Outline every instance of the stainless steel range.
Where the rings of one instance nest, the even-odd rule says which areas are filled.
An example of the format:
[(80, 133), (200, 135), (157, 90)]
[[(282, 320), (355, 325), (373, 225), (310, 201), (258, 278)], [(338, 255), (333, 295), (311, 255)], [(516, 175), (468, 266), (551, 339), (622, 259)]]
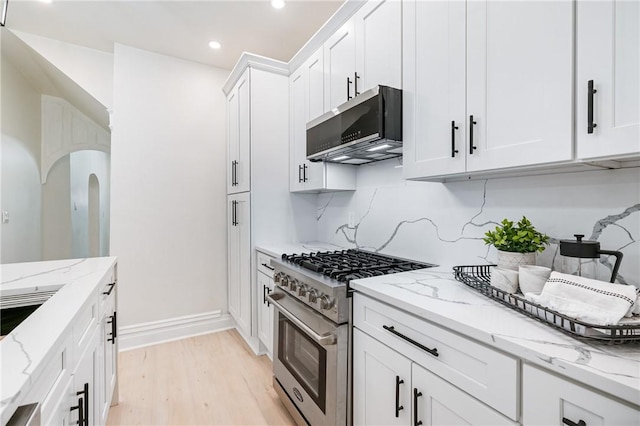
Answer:
[(276, 309), (273, 353), (274, 386), (284, 404), (299, 424), (324, 425), (344, 425), (348, 424), (349, 346), (349, 280), (384, 275), (437, 266), (360, 250), (351, 250), (295, 255), (283, 255), (281, 260), (273, 260), (275, 288), (269, 299)]

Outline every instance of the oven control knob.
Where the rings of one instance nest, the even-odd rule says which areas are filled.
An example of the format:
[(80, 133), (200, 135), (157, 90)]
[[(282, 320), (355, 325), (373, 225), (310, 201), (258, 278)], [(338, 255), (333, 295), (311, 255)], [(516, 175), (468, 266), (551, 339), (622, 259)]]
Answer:
[(305, 297), (307, 293), (308, 289), (308, 286), (305, 284), (300, 284), (298, 287), (298, 296), (301, 297)]
[(313, 289), (312, 289), (308, 291), (308, 299), (309, 303), (315, 304), (317, 302), (318, 294), (317, 290)]
[(286, 276), (285, 275), (283, 272), (279, 272), (275, 274), (274, 275), (274, 283), (279, 283), (282, 277)]
[(329, 297), (328, 295), (323, 295), (320, 299), (320, 308), (324, 310), (328, 310), (332, 308), (333, 306), (333, 302)]
[(289, 290), (292, 292), (296, 292), (298, 284), (298, 282), (296, 279), (292, 279), (289, 284)]
[(284, 288), (288, 287), (289, 283), (289, 280), (287, 276), (285, 274), (280, 280), (280, 285)]

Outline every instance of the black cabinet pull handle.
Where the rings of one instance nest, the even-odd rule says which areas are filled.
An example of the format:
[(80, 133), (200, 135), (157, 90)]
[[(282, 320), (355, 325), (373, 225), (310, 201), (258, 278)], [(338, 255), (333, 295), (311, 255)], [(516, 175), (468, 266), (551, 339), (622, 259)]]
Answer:
[(587, 426), (586, 422), (582, 420), (580, 420), (576, 423), (571, 420), (564, 417), (563, 416), (562, 423), (569, 426)]
[(470, 154), (473, 154), (475, 149), (477, 149), (477, 148), (474, 144), (474, 125), (478, 122), (474, 120), (473, 115), (470, 115), (469, 125), (470, 145)]
[(113, 282), (106, 285), (109, 287), (107, 291), (106, 291), (101, 294), (109, 296), (112, 292), (115, 287), (116, 283), (117, 282)]
[(234, 201), (234, 226), (236, 226), (239, 224), (238, 221), (238, 215), (237, 211), (238, 203), (239, 203), (238, 201)]
[(354, 89), (355, 96), (357, 96), (361, 93), (359, 92), (358, 91), (358, 81), (360, 77), (359, 77), (357, 72), (355, 72), (354, 75), (354, 81), (355, 85)]
[(79, 410), (79, 419), (77, 424), (81, 426), (88, 426), (89, 402), (89, 384), (85, 383), (82, 391), (78, 391), (76, 394), (77, 396), (84, 395), (78, 399), (78, 406), (71, 407), (70, 411)]
[(398, 418), (399, 416), (399, 411), (404, 409), (403, 405), (399, 405), (399, 390), (400, 384), (404, 384), (404, 380), (401, 380), (399, 376), (396, 376), (395, 389), (395, 417)]
[(459, 127), (455, 125), (455, 121), (451, 121), (451, 157), (455, 159), (455, 155), (459, 152), (456, 148), (455, 143), (455, 130), (459, 129)]
[(414, 422), (414, 426), (419, 426), (423, 424), (422, 420), (418, 420), (418, 397), (420, 397), (424, 394), (420, 393), (417, 388), (413, 388), (413, 400)]
[(265, 263), (261, 263), (261, 265), (272, 271), (274, 270), (274, 268), (270, 266)]
[(111, 319), (106, 323), (111, 324), (111, 333), (107, 334), (112, 337), (107, 339), (107, 341), (113, 343), (111, 344), (115, 344), (115, 340), (117, 336), (117, 314), (114, 310), (113, 316), (112, 314), (109, 318)]
[(271, 303), (267, 297), (267, 295), (271, 293), (271, 290), (265, 285), (263, 285), (263, 304), (266, 304), (269, 308)]
[(384, 329), (399, 337), (408, 342), (429, 353), (434, 356), (438, 357), (439, 356), (438, 352), (436, 348), (431, 349), (402, 334), (395, 330), (394, 326), (383, 325)]
[(588, 84), (588, 100), (587, 98), (588, 107), (587, 116), (588, 114), (587, 123), (588, 127), (587, 132), (588, 134), (592, 134), (597, 125), (594, 121), (594, 94), (598, 92), (594, 87), (594, 81), (589, 79)]
[(236, 200), (232, 200), (232, 226), (237, 226), (238, 222), (237, 221), (237, 213), (236, 209), (237, 205), (237, 201)]
[(235, 186), (235, 159), (231, 164), (231, 178), (232, 182), (231, 185), (234, 186)]
[(352, 82), (348, 76), (347, 78), (347, 100), (353, 99), (352, 98), (352, 96), (350, 94), (350, 86), (352, 83)]
[(79, 405), (70, 407), (70, 411), (73, 411), (78, 410), (78, 419), (77, 424), (81, 426), (85, 426), (84, 405), (83, 398), (78, 398), (78, 404)]
[(302, 170), (302, 165), (298, 165), (298, 181), (299, 183), (302, 182), (302, 178), (301, 174)]
[(303, 182), (307, 182), (307, 176), (306, 171), (308, 166), (305, 163), (303, 166)]

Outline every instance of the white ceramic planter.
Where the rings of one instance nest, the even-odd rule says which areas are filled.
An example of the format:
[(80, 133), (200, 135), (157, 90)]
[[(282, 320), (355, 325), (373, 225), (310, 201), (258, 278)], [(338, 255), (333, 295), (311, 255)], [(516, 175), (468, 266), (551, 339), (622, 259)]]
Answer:
[(536, 252), (525, 253), (507, 252), (499, 250), (496, 252), (498, 253), (497, 262), (498, 267), (518, 271), (519, 266), (524, 265), (536, 265)]

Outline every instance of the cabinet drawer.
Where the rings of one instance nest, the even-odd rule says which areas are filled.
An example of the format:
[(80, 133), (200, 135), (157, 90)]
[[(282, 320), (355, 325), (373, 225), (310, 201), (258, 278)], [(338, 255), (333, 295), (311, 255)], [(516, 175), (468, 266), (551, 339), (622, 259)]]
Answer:
[[(514, 420), (519, 419), (519, 381), (518, 360), (435, 325), (429, 322), (357, 293), (354, 298), (354, 326), (396, 350), (437, 375)], [(434, 353), (429, 353), (426, 349), (432, 349)]]
[[(580, 421), (589, 426), (620, 425), (640, 425), (640, 411), (610, 398), (608, 396), (529, 365), (523, 365), (523, 425), (543, 425), (547, 426), (569, 424), (582, 424)], [(563, 419), (569, 420), (563, 424)]]
[(257, 269), (273, 279), (273, 268), (269, 262), (274, 258), (259, 251), (257, 251)]
[(98, 302), (96, 300), (82, 309), (76, 318), (74, 322), (72, 337), (73, 337), (73, 345), (74, 363), (76, 362), (80, 354), (83, 352), (91, 337), (93, 332), (97, 329), (98, 321)]

